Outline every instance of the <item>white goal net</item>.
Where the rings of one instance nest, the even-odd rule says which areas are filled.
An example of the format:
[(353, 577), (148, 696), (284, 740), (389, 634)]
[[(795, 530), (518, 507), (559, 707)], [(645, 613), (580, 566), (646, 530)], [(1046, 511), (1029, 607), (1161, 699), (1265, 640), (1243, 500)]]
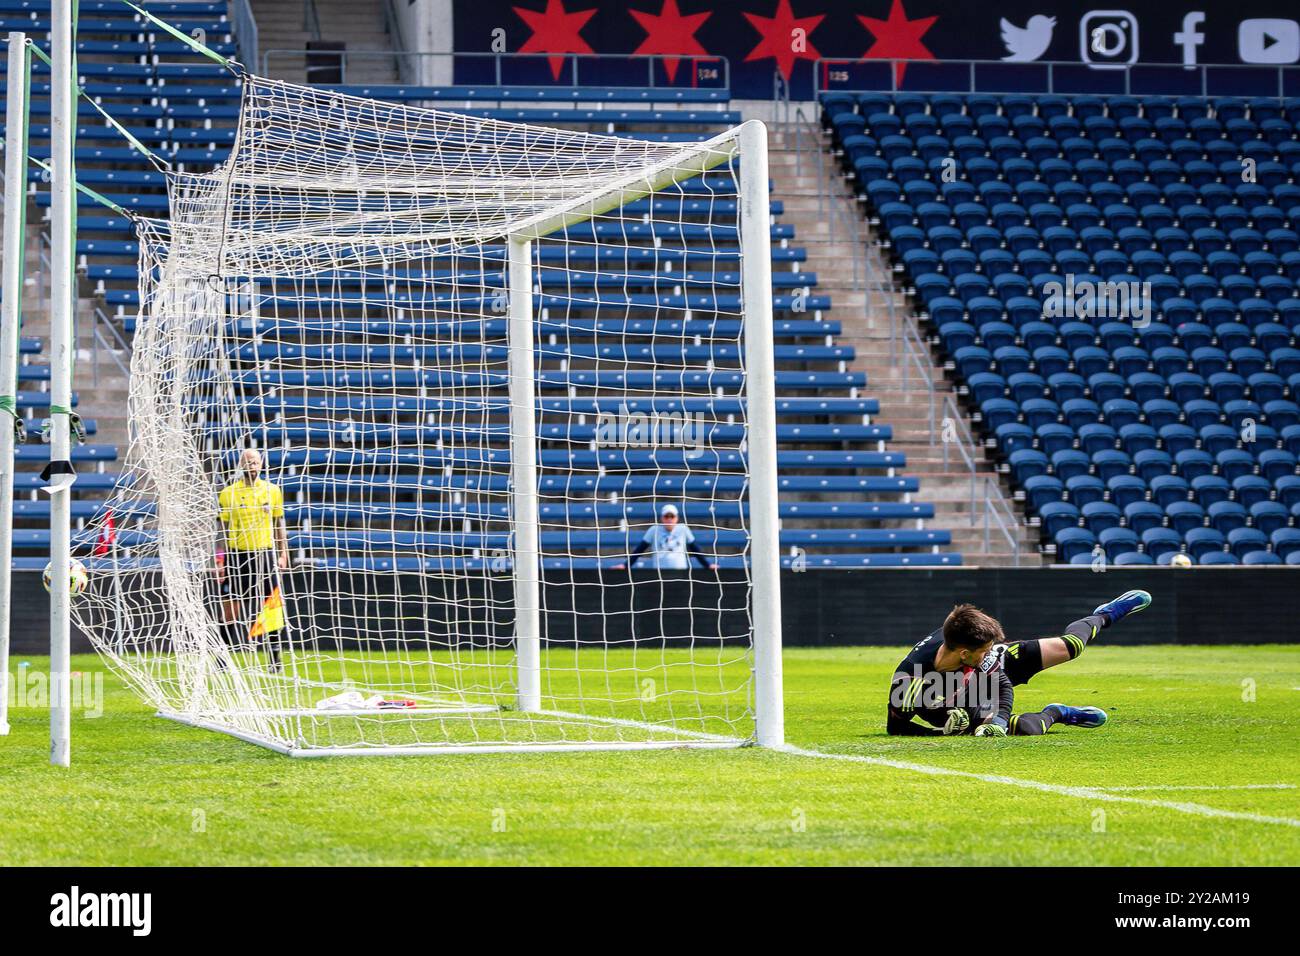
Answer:
[(485, 120), (248, 77), (233, 154), (211, 174), (170, 174), (171, 221), (140, 224), (141, 301), (129, 389), (131, 440), (120, 483), (94, 522), (76, 535), (74, 549), (91, 574), (72, 614), (99, 651), (159, 713), (298, 755), (433, 752), (459, 749), (707, 746), (780, 741), (779, 605), (760, 585), (776, 590), (775, 452), (765, 133), (752, 123), (702, 143), (656, 143)]

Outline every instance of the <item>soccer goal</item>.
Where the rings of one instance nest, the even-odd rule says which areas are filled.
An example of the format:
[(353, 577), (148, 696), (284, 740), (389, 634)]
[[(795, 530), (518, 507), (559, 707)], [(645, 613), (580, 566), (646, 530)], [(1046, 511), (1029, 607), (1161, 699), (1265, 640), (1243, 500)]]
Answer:
[[(100, 652), (163, 717), (216, 730), (296, 756), (773, 745), (783, 742), (770, 228), (765, 127), (752, 121), (701, 143), (662, 143), (493, 121), (247, 76), (231, 158), (210, 174), (169, 174), (170, 221), (139, 224), (141, 293), (129, 392), (131, 439), (122, 479), (99, 519), (75, 538), (90, 583), (72, 611)], [(248, 448), (284, 504), (257, 499), (288, 554), (271, 538), (265, 561), (239, 549), (232, 523)]]

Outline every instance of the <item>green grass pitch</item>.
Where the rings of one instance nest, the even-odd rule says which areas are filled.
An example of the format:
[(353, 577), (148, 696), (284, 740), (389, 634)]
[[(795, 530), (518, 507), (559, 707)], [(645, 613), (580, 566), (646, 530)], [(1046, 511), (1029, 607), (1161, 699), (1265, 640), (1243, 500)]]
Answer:
[[(1055, 727), (1047, 737), (1002, 740), (890, 738), (882, 733), (886, 683), (904, 648), (789, 649), (785, 655), (787, 738), (799, 747), (982, 775), (964, 776), (870, 763), (819, 759), (760, 750), (444, 756), (383, 759), (292, 760), (227, 737), (157, 719), (111, 675), (106, 675), (103, 716), (74, 716), (73, 767), (64, 771), (47, 764), (47, 716), (43, 708), (14, 707), (11, 736), (0, 739), (0, 865), (459, 864), (802, 864), (1087, 864), (1176, 866), (1300, 864), (1300, 646), (1123, 648), (1102, 646), (1018, 689), (1017, 710), (1035, 709), (1053, 701), (1103, 706), (1112, 720), (1098, 731)], [(73, 660), (85, 673), (103, 669), (96, 657)], [(990, 776), (1050, 785), (1035, 790)], [(24, 659), (43, 672), (44, 658)]]

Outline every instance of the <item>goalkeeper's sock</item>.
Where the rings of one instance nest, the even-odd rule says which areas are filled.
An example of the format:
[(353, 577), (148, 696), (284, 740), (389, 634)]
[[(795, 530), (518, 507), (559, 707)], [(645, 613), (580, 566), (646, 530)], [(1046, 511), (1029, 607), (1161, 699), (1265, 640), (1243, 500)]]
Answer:
[(1061, 712), (1053, 705), (1040, 712), (1013, 715), (1010, 724), (1010, 734), (1017, 736), (1036, 736), (1045, 734), (1054, 723), (1061, 719)]
[(1076, 659), (1107, 625), (1105, 617), (1096, 613), (1085, 618), (1071, 623), (1065, 630), (1061, 637), (1065, 645), (1070, 660)]

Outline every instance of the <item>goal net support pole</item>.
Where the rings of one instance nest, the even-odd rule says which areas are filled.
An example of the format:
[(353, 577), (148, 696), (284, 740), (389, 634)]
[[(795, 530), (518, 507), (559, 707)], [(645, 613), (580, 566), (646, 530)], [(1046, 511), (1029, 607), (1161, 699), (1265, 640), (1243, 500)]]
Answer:
[(511, 452), (511, 506), (514, 548), (513, 559), (518, 705), (520, 712), (535, 712), (541, 707), (540, 643), (541, 639), (540, 551), (537, 459), (531, 242), (525, 238), (511, 237), (508, 242), (508, 358)]
[(10, 613), (12, 586), (12, 547), (15, 447), (17, 367), (23, 288), (28, 116), (29, 56), (26, 34), (11, 31), (8, 35), (8, 78), (5, 138), (5, 181), (3, 253), (3, 284), (0, 320), (0, 401), (13, 421), (0, 414), (0, 735), (8, 735), (10, 728), (8, 719), (10, 628)]
[(50, 620), (50, 757), (52, 765), (70, 766), (70, 575), (71, 553), (70, 503), (71, 491), (71, 374), (75, 351), (73, 339), (73, 312), (75, 308), (74, 237), (76, 207), (73, 158), (76, 111), (73, 89), (73, 0), (53, 0), (51, 12), (51, 165), (52, 171), (50, 352), (51, 356), (50, 416), (50, 465), (47, 475), (50, 510), (51, 615)]
[(748, 121), (739, 130), (740, 162), (741, 245), (744, 250), (741, 283), (744, 323), (750, 488), (751, 546), (755, 677), (756, 740), (760, 746), (779, 747), (784, 744), (781, 644), (781, 614), (775, 394), (775, 376), (770, 237), (769, 176), (766, 127), (759, 121)]

